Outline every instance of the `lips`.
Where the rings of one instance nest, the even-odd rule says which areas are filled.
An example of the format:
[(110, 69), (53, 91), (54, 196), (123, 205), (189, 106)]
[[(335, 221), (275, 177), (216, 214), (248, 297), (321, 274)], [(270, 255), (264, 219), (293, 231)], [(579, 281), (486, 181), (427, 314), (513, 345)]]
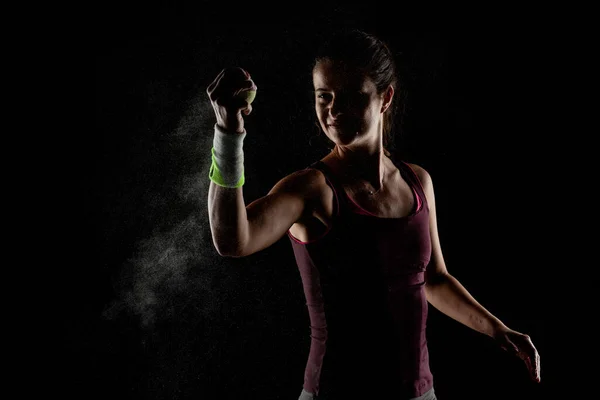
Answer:
[(340, 130), (347, 130), (352, 129), (352, 124), (351, 124), (347, 121), (342, 121), (338, 120), (338, 121), (331, 122), (327, 124), (328, 127)]

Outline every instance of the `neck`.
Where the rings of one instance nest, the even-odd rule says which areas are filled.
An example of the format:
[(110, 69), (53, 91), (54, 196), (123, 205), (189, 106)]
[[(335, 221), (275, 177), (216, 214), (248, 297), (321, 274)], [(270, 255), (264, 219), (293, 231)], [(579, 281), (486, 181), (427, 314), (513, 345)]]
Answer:
[(379, 148), (375, 151), (370, 151), (363, 149), (350, 149), (337, 146), (331, 151), (340, 164), (343, 178), (345, 181), (354, 182), (358, 180), (365, 181), (372, 187), (373, 191), (379, 191), (382, 187), (384, 183), (386, 168), (385, 168), (383, 147)]

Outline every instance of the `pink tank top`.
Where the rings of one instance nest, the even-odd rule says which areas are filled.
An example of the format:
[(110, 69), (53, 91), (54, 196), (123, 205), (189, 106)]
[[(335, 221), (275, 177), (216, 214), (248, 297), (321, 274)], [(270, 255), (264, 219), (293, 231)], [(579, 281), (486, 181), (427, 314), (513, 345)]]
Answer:
[(409, 165), (404, 162), (395, 162), (403, 178), (410, 186), (415, 197), (415, 207), (408, 216), (400, 218), (380, 218), (361, 208), (348, 197), (326, 164), (318, 160), (307, 168), (321, 169), (334, 193), (333, 227), (319, 238), (310, 242), (301, 242), (288, 232), (301, 277), (310, 321), (311, 342), (304, 377), (304, 390), (328, 398), (341, 398), (345, 396), (371, 398), (393, 394), (399, 399), (421, 396), (433, 386), (426, 337), (426, 324), (428, 305), (424, 290), (424, 273), (431, 257), (428, 205), (420, 181)]

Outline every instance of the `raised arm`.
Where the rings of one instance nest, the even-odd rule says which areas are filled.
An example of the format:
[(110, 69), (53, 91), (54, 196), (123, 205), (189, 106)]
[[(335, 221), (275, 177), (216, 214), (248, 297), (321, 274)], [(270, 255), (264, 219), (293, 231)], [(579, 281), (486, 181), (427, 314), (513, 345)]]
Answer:
[(243, 156), (242, 143), (246, 134), (243, 117), (252, 111), (251, 98), (242, 94), (246, 89), (256, 90), (256, 86), (247, 72), (239, 68), (229, 68), (223, 70), (207, 88), (207, 92), (215, 112), (216, 120), (212, 153), (213, 161), (210, 173), (211, 178), (208, 195), (209, 221), (214, 245), (219, 254), (224, 256), (241, 257), (249, 255), (268, 247), (282, 237), (290, 227), (306, 213), (310, 211), (318, 177), (317, 172), (313, 170), (303, 170), (295, 172), (283, 178), (264, 196), (246, 206), (243, 194)]
[(540, 379), (540, 357), (529, 336), (511, 329), (485, 308), (475, 299), (459, 281), (448, 272), (442, 253), (438, 232), (434, 191), (431, 177), (426, 170), (416, 165), (411, 165), (417, 174), (422, 184), (426, 195), (430, 213), (430, 231), (432, 247), (431, 260), (427, 268), (425, 290), (428, 302), (441, 312), (470, 328), (493, 338), (504, 349), (516, 355), (524, 361), (533, 380), (539, 383)]

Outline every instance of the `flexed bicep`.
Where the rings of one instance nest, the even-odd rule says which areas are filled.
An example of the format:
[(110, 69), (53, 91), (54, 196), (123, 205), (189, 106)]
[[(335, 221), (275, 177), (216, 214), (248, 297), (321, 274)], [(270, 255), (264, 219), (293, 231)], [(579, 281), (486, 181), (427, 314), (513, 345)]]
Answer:
[(295, 172), (280, 180), (270, 191), (267, 195), (252, 202), (246, 208), (248, 219), (247, 241), (243, 246), (240, 256), (245, 256), (261, 250), (271, 245), (284, 236), (291, 226), (307, 214), (312, 212), (312, 205), (318, 196), (319, 180), (323, 178), (317, 171), (308, 169)]

